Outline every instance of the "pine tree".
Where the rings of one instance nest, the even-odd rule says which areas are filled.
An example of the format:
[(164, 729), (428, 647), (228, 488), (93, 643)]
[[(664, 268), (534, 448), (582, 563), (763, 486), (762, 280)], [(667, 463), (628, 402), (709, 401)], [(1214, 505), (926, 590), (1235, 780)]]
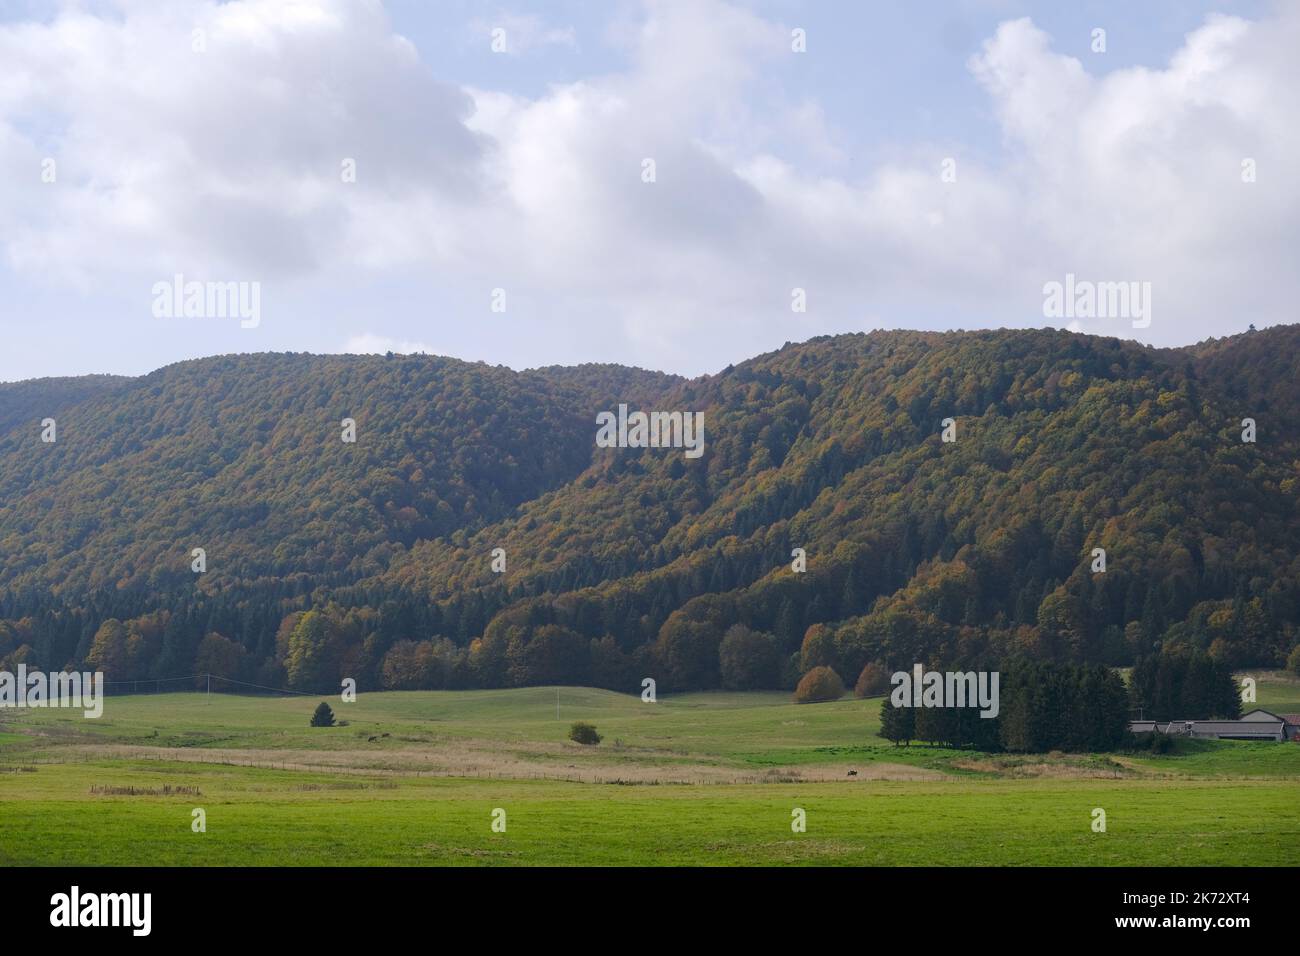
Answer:
[(893, 707), (890, 700), (887, 698), (881, 701), (881, 728), (878, 735), (893, 742), (897, 746), (900, 742), (909, 745), (915, 734), (915, 714), (912, 707)]
[(329, 727), (334, 726), (335, 720), (334, 714), (328, 703), (322, 701), (315, 710), (310, 722), (311, 727)]

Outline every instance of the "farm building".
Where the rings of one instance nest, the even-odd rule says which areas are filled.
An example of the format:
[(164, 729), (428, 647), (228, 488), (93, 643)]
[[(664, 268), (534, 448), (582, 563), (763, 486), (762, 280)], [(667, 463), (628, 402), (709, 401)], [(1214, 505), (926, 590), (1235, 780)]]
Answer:
[(1300, 739), (1300, 715), (1278, 715), (1262, 709), (1254, 709), (1236, 720), (1177, 720), (1168, 722), (1146, 721), (1130, 721), (1129, 728), (1132, 733), (1145, 733), (1156, 732), (1172, 735), (1208, 739), (1270, 740), (1279, 741)]

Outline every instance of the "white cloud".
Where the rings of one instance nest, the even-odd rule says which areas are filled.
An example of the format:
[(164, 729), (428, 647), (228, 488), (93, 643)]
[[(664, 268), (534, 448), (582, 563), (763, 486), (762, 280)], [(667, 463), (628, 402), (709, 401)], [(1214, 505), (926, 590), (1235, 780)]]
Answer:
[[(223, 4), (186, 0), (162, 5), (125, 3), (119, 17), (66, 10), (47, 24), (0, 25), (0, 170), (0, 236), (16, 268), (93, 281), (97, 273), (142, 268), (258, 278), (317, 272), (345, 259), (385, 264), (418, 245), (436, 250), (445, 238), (438, 224), (448, 208), (474, 201), (483, 145), (461, 122), (473, 105), (463, 91), (434, 82), (408, 41), (393, 35), (379, 5), (351, 0), (248, 0)], [(33, 189), (36, 157), (48, 155), (58, 160), (58, 183)], [(342, 164), (356, 161), (357, 183), (342, 182)], [(42, 116), (42, 135), (25, 131), (32, 115)], [(203, 52), (195, 51), (194, 30), (203, 30)]]
[[(1300, 189), (1292, 172), (1300, 136), (1296, 107), (1300, 12), (1287, 6), (1269, 23), (1211, 17), (1166, 65), (1093, 76), (1026, 19), (1002, 24), (969, 65), (992, 105), (1006, 148), (997, 166), (957, 155), (958, 182), (940, 181), (941, 151), (921, 142), (854, 176), (825, 171), (842, 165), (834, 126), (815, 99), (784, 100), (759, 80), (776, 58), (789, 56), (789, 29), (719, 0), (652, 0), (610, 31), (627, 52), (628, 69), (551, 87), (535, 98), (438, 82), (370, 0), (182, 0), (164, 5), (124, 4), (120, 16), (97, 16), (70, 8), (48, 23), (0, 25), (0, 242), (12, 267), (25, 274), (89, 283), (131, 270), (221, 278), (416, 276), (462, 301), (486, 302), (486, 290), (501, 285), (554, 340), (618, 340), (624, 360), (691, 371), (718, 367), (756, 347), (867, 323), (916, 325), (920, 315), (951, 326), (1042, 324), (1041, 286), (1070, 272), (1087, 279), (1152, 281), (1155, 342), (1184, 342), (1222, 331), (1224, 314), (1261, 325), (1291, 319), (1300, 284), (1293, 262), (1300, 235)], [(571, 31), (518, 17), (508, 25), (518, 50), (571, 42)], [(46, 154), (59, 158), (59, 184), (33, 187)], [(1084, 322), (1082, 330), (1134, 335), (1125, 323)], [(790, 289), (807, 288), (809, 313), (790, 312)], [(1240, 163), (1255, 158), (1260, 181), (1241, 183)], [(357, 162), (357, 183), (339, 181), (344, 158)], [(206, 30), (207, 52), (190, 50), (195, 24)], [(643, 159), (656, 162), (657, 182), (641, 182)], [(387, 351), (389, 340), (363, 335), (367, 350)], [(803, 142), (803, 162), (783, 147)]]
[[(1020, 231), (1034, 239), (1044, 279), (1058, 279), (1067, 271), (1092, 279), (1152, 281), (1155, 320), (1149, 334), (1156, 341), (1190, 341), (1220, 329), (1227, 313), (1235, 329), (1252, 316), (1271, 322), (1294, 320), (1291, 303), (1300, 289), (1293, 265), (1300, 238), (1300, 186), (1288, 170), (1300, 144), (1300, 117), (1288, 92), (1300, 79), (1294, 50), (1300, 47), (1300, 15), (1290, 6), (1272, 21), (1260, 24), (1215, 15), (1191, 35), (1165, 69), (1124, 69), (1097, 80), (1086, 75), (1077, 60), (1050, 51), (1050, 39), (1027, 20), (1004, 23), (971, 64), (972, 70), (991, 95), (1009, 145), (1017, 159), (1019, 175), (1002, 178), (1024, 220)], [(1261, 170), (1256, 184), (1241, 181), (1242, 161), (1250, 156)], [(1122, 324), (1104, 330), (1122, 334)]]

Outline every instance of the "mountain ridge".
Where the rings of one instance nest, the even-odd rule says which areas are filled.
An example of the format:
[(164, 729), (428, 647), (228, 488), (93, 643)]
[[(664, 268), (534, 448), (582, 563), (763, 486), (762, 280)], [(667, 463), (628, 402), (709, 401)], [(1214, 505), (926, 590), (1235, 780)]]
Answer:
[[(20, 655), (54, 666), (94, 657), (107, 621), (122, 622), (119, 673), (155, 674), (219, 635), (239, 673), (323, 687), (346, 666), (375, 684), (435, 681), (496, 685), (566, 680), (624, 685), (634, 671), (663, 673), (668, 687), (718, 686), (720, 641), (736, 625), (766, 636), (785, 682), (817, 663), (835, 664), (849, 680), (870, 660), (999, 658), (1011, 653), (1127, 664), (1158, 645), (1210, 650), (1241, 663), (1277, 664), (1293, 644), (1300, 592), (1295, 435), (1289, 431), (1300, 326), (1284, 326), (1172, 350), (1058, 331), (881, 332), (815, 337), (694, 379), (603, 363), (515, 370), (430, 356), (320, 356), (278, 352), (189, 360), (134, 379), (46, 386), (59, 420), (58, 442), (42, 449), (35, 420), (0, 433), (0, 663)], [(594, 448), (595, 414), (617, 406), (705, 412), (705, 457), (692, 463), (679, 450)], [(302, 670), (290, 650), (311, 609), (326, 664)], [(384, 676), (386, 663), (411, 653), (410, 643), (429, 660), (387, 669), (435, 668), (441, 677)], [(0, 413), (35, 417), (43, 392), (38, 379)], [(197, 576), (189, 569), (192, 547), (206, 548), (209, 570)], [(1258, 418), (1259, 441), (1242, 444), (1240, 420)], [(1092, 548), (1107, 548), (1107, 571), (1091, 572)], [(790, 572), (794, 548), (806, 550), (807, 574)], [(339, 440), (345, 417), (357, 423), (356, 445)], [(507, 572), (492, 572), (492, 549), (504, 548)], [(941, 441), (941, 422), (955, 420), (956, 442)]]

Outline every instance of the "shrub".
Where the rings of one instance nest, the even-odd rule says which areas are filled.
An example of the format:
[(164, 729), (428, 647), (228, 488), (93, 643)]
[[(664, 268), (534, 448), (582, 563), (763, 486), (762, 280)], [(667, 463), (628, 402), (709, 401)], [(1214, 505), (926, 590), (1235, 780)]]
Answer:
[(1176, 748), (1174, 740), (1170, 735), (1156, 731), (1157, 732), (1140, 732), (1132, 735), (1131, 744), (1126, 748), (1131, 752), (1149, 752), (1153, 754), (1166, 754), (1174, 752)]
[(1163, 733), (1154, 733), (1150, 745), (1150, 751), (1154, 754), (1167, 754), (1175, 751), (1175, 745), (1172, 737)]
[(863, 668), (859, 676), (854, 689), (855, 697), (862, 698), (879, 696), (888, 692), (890, 685), (890, 674), (884, 664), (877, 662), (869, 662)]
[(329, 727), (334, 726), (335, 720), (334, 713), (328, 704), (322, 701), (316, 709), (309, 724), (314, 727)]
[(583, 721), (573, 723), (568, 734), (569, 739), (584, 745), (598, 745), (603, 738), (598, 734), (594, 725)]
[(841, 680), (834, 670), (826, 666), (818, 666), (807, 672), (800, 681), (794, 693), (794, 702), (805, 703), (837, 700), (844, 695), (844, 688)]

